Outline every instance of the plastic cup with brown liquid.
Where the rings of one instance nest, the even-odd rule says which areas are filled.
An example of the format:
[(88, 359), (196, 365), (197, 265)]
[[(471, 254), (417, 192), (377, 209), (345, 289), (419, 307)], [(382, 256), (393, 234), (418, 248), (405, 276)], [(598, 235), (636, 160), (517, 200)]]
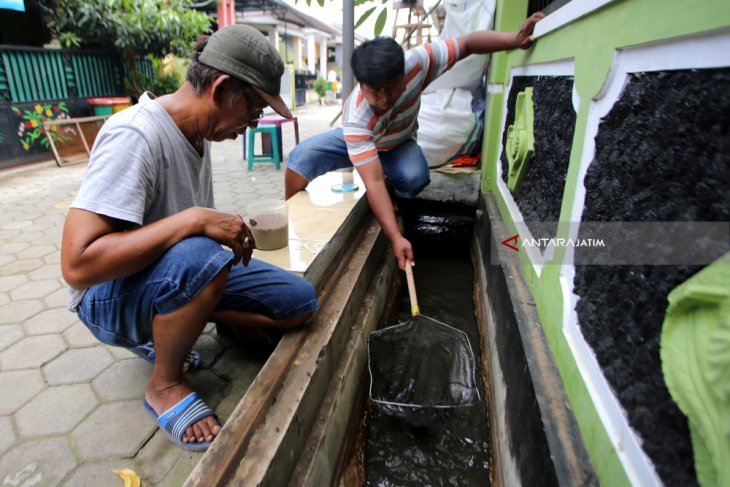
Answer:
[(288, 207), (286, 202), (277, 200), (263, 200), (250, 204), (247, 208), (249, 220), (249, 225), (254, 237), (256, 243), (256, 247), (261, 250), (274, 250), (288, 246)]

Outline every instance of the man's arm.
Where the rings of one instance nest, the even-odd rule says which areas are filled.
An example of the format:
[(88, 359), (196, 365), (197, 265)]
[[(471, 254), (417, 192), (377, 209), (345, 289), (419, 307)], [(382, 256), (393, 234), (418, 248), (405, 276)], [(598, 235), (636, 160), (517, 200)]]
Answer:
[(488, 30), (478, 31), (459, 37), (457, 40), (459, 44), (460, 57), (463, 58), (471, 54), (482, 54), (519, 48), (526, 49), (530, 47), (534, 40), (532, 36), (535, 24), (546, 16), (541, 12), (537, 12), (530, 16), (523, 24), (518, 32), (500, 32)]
[(71, 208), (64, 224), (61, 254), (61, 264), (63, 276), (67, 283), (76, 289), (84, 289), (94, 284), (133, 274), (140, 271), (155, 262), (171, 247), (185, 238), (196, 235), (205, 235), (231, 248), (236, 256), (234, 262), (243, 259), (245, 265), (250, 259), (253, 248), (243, 249), (241, 242), (246, 236), (253, 237), (239, 215), (205, 208), (191, 208), (153, 223), (133, 230), (125, 231), (129, 223), (77, 208)]
[(373, 212), (390, 242), (395, 257), (401, 270), (405, 270), (405, 259), (413, 261), (413, 251), (410, 243), (400, 232), (395, 216), (393, 205), (387, 189), (380, 161), (376, 160), (356, 167), (356, 168), (366, 187), (368, 201)]

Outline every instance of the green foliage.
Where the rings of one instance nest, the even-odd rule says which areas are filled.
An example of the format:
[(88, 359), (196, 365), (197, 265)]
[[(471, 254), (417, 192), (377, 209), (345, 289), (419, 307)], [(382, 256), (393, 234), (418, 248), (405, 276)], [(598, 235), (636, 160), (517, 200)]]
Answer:
[[(183, 82), (184, 78), (183, 74), (172, 66), (176, 60), (166, 62), (162, 59), (150, 55), (148, 57), (152, 64), (154, 73), (152, 78), (140, 80), (140, 90), (150, 92), (157, 96), (171, 93), (177, 90)], [(127, 89), (130, 90), (132, 86), (128, 86)]]
[(314, 90), (320, 99), (326, 97), (327, 85), (327, 81), (322, 77), (315, 79), (314, 86)]
[(61, 45), (65, 47), (77, 48), (81, 47), (82, 39), (74, 33), (70, 32), (63, 32), (58, 35), (58, 39)]
[(55, 12), (47, 24), (63, 47), (76, 47), (118, 50), (126, 61), (130, 78), (124, 81), (131, 95), (138, 95), (143, 89), (134, 62), (135, 58), (150, 55), (161, 57), (171, 54), (187, 57), (190, 53), (196, 36), (210, 30), (212, 18), (205, 14), (191, 9), (189, 0), (57, 0)]
[(354, 26), (355, 30), (356, 29), (375, 11), (377, 7), (375, 6), (374, 6), (370, 8), (364, 13), (360, 17), (356, 22)]
[(130, 52), (136, 55), (145, 55), (150, 54), (160, 57), (173, 53), (182, 56), (188, 56), (196, 35), (209, 31), (212, 19), (207, 14), (191, 10), (189, 0), (57, 0), (55, 15), (48, 24), (64, 47), (112, 48), (122, 52)]
[(374, 28), (374, 36), (380, 36), (384, 28), (387, 17), (387, 7), (383, 7), (376, 21)]
[[(379, 36), (382, 34), (387, 18), (387, 0), (380, 0), (382, 6), (381, 8), (374, 27), (374, 36)], [(378, 7), (374, 6), (364, 12), (356, 21), (354, 27), (356, 29), (368, 19)], [(354, 0), (354, 6), (357, 7), (369, 3), (376, 3), (378, 0)], [(324, 7), (325, 0), (316, 0), (320, 7)], [(311, 7), (312, 0), (305, 0), (306, 4)], [(295, 0), (295, 5), (299, 1)]]

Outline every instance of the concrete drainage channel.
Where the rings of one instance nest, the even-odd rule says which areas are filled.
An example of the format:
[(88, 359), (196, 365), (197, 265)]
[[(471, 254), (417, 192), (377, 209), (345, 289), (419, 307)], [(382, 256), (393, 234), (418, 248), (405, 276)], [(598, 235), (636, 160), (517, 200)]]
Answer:
[(380, 324), (395, 272), (395, 263), (386, 257), (387, 242), (364, 197), (356, 206), (328, 245), (317, 257), (305, 275), (318, 291), (321, 307), (309, 326), (286, 334), (268, 360), (226, 423), (219, 437), (191, 473), (185, 485), (205, 487), (229, 485), (330, 485), (337, 474), (338, 458), (346, 441), (350, 418), (358, 419), (357, 408), (362, 402), (361, 382), (366, 363), (366, 342), (368, 333)]
[[(389, 245), (363, 197), (326, 248), (317, 257), (305, 275), (319, 292), (321, 307), (309, 327), (285, 335), (227, 421), (219, 438), (196, 466), (184, 485), (205, 487), (231, 485), (301, 486), (358, 485), (366, 482), (363, 417), (367, 404), (367, 336), (372, 330), (393, 322), (400, 300), (400, 275), (390, 254)], [(543, 335), (539, 330), (527, 288), (509, 255), (494, 251), (505, 228), (498, 218), (490, 196), (479, 198), (484, 217), (476, 222), (470, 244), (474, 271), (474, 310), (484, 388), (480, 392), (486, 402), (490, 458), (479, 460), (489, 464), (490, 472), (481, 485), (589, 485), (597, 482)]]

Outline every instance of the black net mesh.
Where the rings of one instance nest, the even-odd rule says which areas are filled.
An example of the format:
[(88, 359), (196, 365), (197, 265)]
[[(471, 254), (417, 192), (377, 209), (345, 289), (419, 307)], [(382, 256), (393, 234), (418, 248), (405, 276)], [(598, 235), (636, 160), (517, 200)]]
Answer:
[(466, 333), (422, 315), (418, 315), (404, 323), (371, 333), (368, 342), (371, 382), (370, 397), (387, 413), (404, 417), (419, 411), (432, 410), (436, 413), (440, 409), (467, 406), (479, 400), (475, 382), (474, 357)]

